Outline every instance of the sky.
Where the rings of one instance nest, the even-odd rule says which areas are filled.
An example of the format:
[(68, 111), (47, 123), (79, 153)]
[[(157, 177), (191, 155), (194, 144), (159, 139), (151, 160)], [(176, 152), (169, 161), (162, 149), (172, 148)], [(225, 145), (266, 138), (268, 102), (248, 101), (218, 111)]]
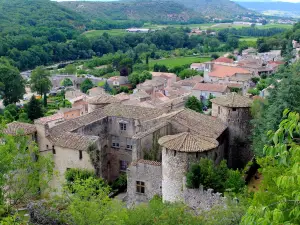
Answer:
[[(233, 1), (248, 2), (273, 2), (277, 1), (286, 2), (296, 3), (300, 3), (300, 0), (235, 0)], [(112, 0), (86, 0), (89, 1), (114, 1)], [(70, 0), (52, 0), (55, 1), (72, 1)], [(80, 1), (85, 1), (83, 0), (77, 0)], [(76, 0), (71, 0), (74, 1), (78, 1)]]

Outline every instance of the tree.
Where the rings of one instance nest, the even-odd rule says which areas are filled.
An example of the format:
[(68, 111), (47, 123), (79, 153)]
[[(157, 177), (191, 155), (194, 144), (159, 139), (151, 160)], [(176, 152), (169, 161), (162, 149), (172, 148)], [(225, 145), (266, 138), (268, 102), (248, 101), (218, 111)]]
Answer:
[[(270, 94), (262, 104), (260, 108), (259, 116), (254, 118), (252, 122), (253, 126), (252, 136), (253, 144), (253, 149), (256, 155), (260, 156), (264, 155), (263, 150), (264, 145), (269, 142), (268, 141), (267, 131), (272, 130), (276, 130), (281, 120), (282, 113), (286, 107), (293, 111), (300, 111), (300, 100), (298, 97), (300, 94), (300, 62), (294, 64), (279, 71), (275, 76), (275, 78), (272, 84), (274, 88), (270, 90)], [(276, 80), (282, 80), (279, 82)]]
[(6, 58), (2, 57), (0, 59), (0, 89), (4, 102), (3, 100), (4, 105), (12, 104), (18, 102), (21, 98), (22, 100), (24, 93), (25, 95), (25, 83), (19, 72), (17, 68), (11, 65), (11, 64)]
[(81, 83), (80, 88), (83, 93), (87, 93), (88, 90), (94, 87), (94, 86), (93, 82), (89, 79), (86, 79)]
[(40, 101), (36, 99), (37, 98), (33, 95), (28, 103), (27, 112), (28, 117), (31, 121), (35, 121), (34, 120), (42, 117), (43, 115), (42, 107)]
[(36, 69), (32, 71), (30, 79), (31, 87), (32, 91), (35, 91), (42, 96), (45, 94), (47, 94), (50, 90), (52, 86), (50, 79), (51, 76), (49, 71), (42, 67), (37, 67)]
[(104, 88), (105, 92), (110, 93), (111, 92), (111, 88), (108, 83), (107, 81), (106, 81), (103, 88)]
[(73, 86), (73, 83), (71, 79), (70, 78), (66, 78), (62, 80), (61, 85), (65, 87), (72, 86)]
[(203, 106), (200, 100), (199, 100), (194, 96), (190, 96), (192, 97), (189, 97), (185, 105), (185, 107), (200, 113), (204, 112), (203, 111)]
[(158, 64), (155, 64), (153, 70), (155, 72), (168, 72), (168, 70), (167, 66)]
[(300, 128), (299, 121), (300, 115), (298, 113), (285, 110), (283, 114), (283, 119), (277, 131), (269, 131), (269, 143), (265, 146), (264, 150), (266, 157), (257, 160), (261, 168), (260, 171), (263, 177), (259, 190), (255, 193), (250, 205), (242, 221), (241, 225), (252, 224), (300, 224), (300, 208), (299, 201), (300, 197), (299, 184), (299, 180), (300, 168), (299, 164), (300, 160), (300, 147), (299, 142)]
[[(2, 134), (1, 135), (2, 141), (6, 144), (0, 145), (0, 212), (3, 205), (5, 210), (9, 210), (13, 206), (21, 204), (27, 204), (30, 199), (40, 197), (41, 191), (45, 191), (52, 176), (54, 164), (50, 157), (40, 155), (39, 150), (35, 143), (29, 137), (22, 135), (13, 136)], [(20, 134), (22, 134), (22, 130), (20, 130)]]
[(71, 64), (67, 65), (64, 69), (64, 71), (67, 75), (68, 74), (72, 75), (76, 73), (77, 70), (75, 65)]

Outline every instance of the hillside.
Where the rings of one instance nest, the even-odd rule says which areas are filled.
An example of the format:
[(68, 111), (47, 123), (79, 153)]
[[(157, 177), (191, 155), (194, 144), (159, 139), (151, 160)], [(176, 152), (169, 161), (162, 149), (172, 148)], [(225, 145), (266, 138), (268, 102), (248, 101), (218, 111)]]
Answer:
[(50, 2), (49, 0), (0, 0), (0, 31), (2, 36), (8, 33), (30, 33), (33, 29), (40, 28), (46, 28), (48, 29), (53, 28), (63, 30), (69, 29), (73, 30), (74, 29), (78, 30), (83, 28), (84, 21), (83, 17), (72, 11), (65, 8), (54, 2)]
[(300, 18), (300, 3), (280, 2), (237, 2), (237, 3), (246, 8), (257, 11), (258, 12), (271, 15), (286, 16), (296, 17)]
[(185, 7), (191, 8), (205, 16), (220, 18), (231, 18), (234, 16), (241, 15), (249, 13), (253, 13), (250, 11), (236, 3), (229, 0), (174, 0), (174, 1), (182, 3)]
[(60, 2), (60, 4), (87, 17), (91, 19), (122, 20), (137, 20), (151, 22), (159, 22), (163, 23), (172, 22), (182, 23), (189, 22), (199, 23), (204, 21), (203, 17), (191, 9), (186, 8), (182, 4), (171, 1), (133, 1), (111, 2), (80, 2)]

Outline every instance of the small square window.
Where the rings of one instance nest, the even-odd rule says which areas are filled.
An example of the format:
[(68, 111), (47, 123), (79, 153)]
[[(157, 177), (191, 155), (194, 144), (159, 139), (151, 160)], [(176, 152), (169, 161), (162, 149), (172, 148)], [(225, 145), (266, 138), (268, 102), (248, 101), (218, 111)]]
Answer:
[(122, 131), (126, 131), (127, 129), (127, 124), (125, 123), (120, 123), (120, 130)]
[(83, 156), (82, 151), (79, 151), (79, 160), (82, 160)]
[(233, 108), (232, 111), (236, 111), (236, 108)]
[(136, 181), (136, 192), (139, 193), (144, 194), (145, 192), (145, 182), (140, 181)]

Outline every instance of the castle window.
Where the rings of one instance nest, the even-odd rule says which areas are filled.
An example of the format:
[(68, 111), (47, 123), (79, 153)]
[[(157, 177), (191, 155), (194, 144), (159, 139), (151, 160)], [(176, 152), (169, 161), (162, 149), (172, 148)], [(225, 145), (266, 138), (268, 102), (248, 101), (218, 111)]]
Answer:
[(120, 130), (122, 131), (126, 131), (127, 129), (127, 124), (125, 123), (120, 123)]
[(177, 152), (175, 150), (174, 153), (174, 157), (175, 157)]
[(136, 192), (139, 193), (144, 194), (145, 192), (145, 182), (140, 181), (136, 181)]
[(83, 156), (82, 151), (79, 151), (79, 160), (82, 160)]
[(49, 149), (49, 147), (50, 146), (46, 145), (46, 149)]
[(132, 139), (127, 138), (126, 141), (126, 149), (132, 150), (133, 146), (132, 148)]
[(52, 153), (55, 154), (56, 154), (56, 151), (53, 144), (52, 149)]
[(232, 111), (236, 111), (236, 108), (233, 108)]
[(196, 154), (196, 158), (200, 157), (199, 156), (198, 151)]
[(115, 136), (112, 136), (112, 147), (115, 148), (119, 148), (120, 146), (119, 141), (119, 137)]
[(126, 171), (128, 166), (128, 162), (126, 161), (120, 160), (120, 171)]

